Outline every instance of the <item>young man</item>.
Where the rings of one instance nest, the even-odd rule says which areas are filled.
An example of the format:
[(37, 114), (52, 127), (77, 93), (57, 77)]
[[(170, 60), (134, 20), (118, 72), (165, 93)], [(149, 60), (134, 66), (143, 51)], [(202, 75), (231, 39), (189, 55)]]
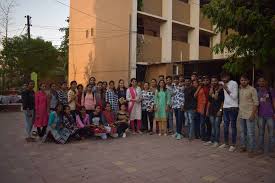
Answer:
[(61, 83), (60, 84), (60, 89), (57, 93), (58, 98), (58, 102), (62, 104), (63, 106), (68, 105), (68, 93), (67, 82), (63, 82)]
[(197, 72), (193, 72), (191, 76), (191, 81), (198, 80), (198, 76)]
[[(168, 93), (169, 91), (169, 95), (171, 98), (171, 103), (173, 103), (173, 100), (175, 95), (174, 90), (174, 86), (172, 84), (172, 78), (171, 76), (167, 76), (166, 79), (166, 88)], [(169, 134), (173, 134), (173, 111), (171, 105), (169, 107), (167, 123), (168, 131)]]
[(166, 79), (165, 78), (164, 75), (159, 75), (159, 81), (162, 80)]
[(70, 90), (68, 92), (68, 106), (69, 104), (71, 111), (72, 116), (73, 114), (74, 119), (76, 119), (76, 113), (77, 97), (77, 82), (75, 81), (71, 81), (70, 86)]
[(196, 87), (195, 89), (191, 84), (191, 80), (190, 78), (186, 78), (185, 81), (184, 98), (184, 105), (183, 110), (184, 108), (185, 121), (188, 126), (188, 134), (189, 140), (192, 140), (194, 137), (194, 126), (195, 120), (194, 122), (196, 107), (197, 107), (197, 103), (196, 99), (194, 95), (196, 91)]
[(219, 82), (218, 77), (214, 76), (212, 76), (211, 81), (211, 86), (208, 97), (209, 102), (208, 105), (208, 113), (211, 124), (212, 129), (211, 132), (211, 141), (209, 141), (204, 145), (209, 145), (213, 144), (213, 147), (218, 147), (220, 140), (220, 125), (222, 118), (222, 112), (224, 97), (224, 93), (222, 87), (219, 86)]
[(255, 152), (255, 148), (256, 144), (255, 139), (255, 127), (256, 123), (255, 118), (256, 120), (257, 111), (259, 103), (257, 95), (257, 92), (255, 88), (250, 86), (248, 77), (246, 75), (242, 75), (240, 79), (239, 103), (239, 116), (240, 120), (241, 136), (241, 152), (246, 152), (244, 151), (248, 150), (248, 155), (249, 157), (253, 157)]
[[(229, 152), (234, 152), (236, 149), (237, 128), (236, 124), (238, 115), (238, 105), (239, 107), (238, 100), (238, 85), (236, 81), (230, 80), (230, 75), (225, 72), (221, 74), (221, 80), (222, 80), (221, 84), (223, 88), (224, 92), (224, 101), (223, 108), (224, 114), (223, 112), (224, 124), (224, 142), (226, 142), (219, 147), (221, 148), (225, 148), (229, 147)], [(230, 147), (229, 146), (229, 125), (231, 125), (232, 135), (232, 143)]]
[(25, 128), (27, 135), (26, 140), (27, 142), (31, 142), (35, 141), (33, 137), (32, 136), (32, 129), (34, 120), (34, 116), (35, 98), (35, 94), (33, 90), (34, 86), (34, 80), (33, 82), (32, 80), (28, 82), (28, 85), (25, 91), (22, 92), (22, 97), (23, 109), (25, 117)]
[(267, 81), (262, 77), (258, 79), (258, 88), (257, 88), (259, 104), (258, 118), (259, 136), (259, 154), (263, 154), (264, 152), (264, 145), (265, 129), (267, 125), (268, 135), (268, 150), (270, 154), (271, 157), (274, 157), (273, 146), (274, 130), (275, 110), (275, 90), (268, 87)]
[(172, 108), (175, 114), (176, 120), (176, 132), (174, 136), (177, 140), (183, 139), (181, 138), (183, 137), (182, 132), (183, 117), (184, 113), (183, 111), (184, 99), (184, 89), (183, 82), (180, 82), (179, 84), (179, 78), (178, 76), (174, 76), (174, 88), (173, 93)]
[(204, 140), (209, 141), (211, 137), (211, 125), (209, 117), (209, 115), (207, 114), (208, 104), (209, 103), (208, 99), (210, 88), (210, 80), (208, 76), (203, 76), (203, 90), (206, 98), (205, 117), (204, 124), (201, 124), (201, 134), (205, 134), (202, 136), (204, 136)]

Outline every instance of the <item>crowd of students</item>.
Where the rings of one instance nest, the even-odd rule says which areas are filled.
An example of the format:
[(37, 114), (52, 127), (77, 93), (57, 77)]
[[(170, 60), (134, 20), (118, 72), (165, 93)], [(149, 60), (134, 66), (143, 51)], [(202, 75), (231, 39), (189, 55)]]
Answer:
[[(33, 92), (34, 82), (30, 81), (26, 90), (22, 93), (23, 107), (25, 115), (25, 126), (27, 134), (26, 140), (30, 142), (35, 141), (32, 131), (33, 125), (37, 128), (37, 134), (44, 143), (51, 139), (58, 143), (64, 144), (70, 140), (81, 140), (93, 136), (97, 136), (103, 139), (125, 137), (127, 133), (140, 134), (147, 133), (151, 135), (155, 133), (161, 136), (170, 135), (179, 140), (185, 137), (191, 141), (195, 138), (204, 141), (204, 145), (211, 145), (218, 148), (226, 148), (233, 153), (236, 149), (237, 137), (237, 126), (240, 126), (240, 152), (247, 151), (249, 157), (264, 153), (265, 129), (268, 129), (268, 151), (271, 157), (275, 157), (273, 152), (275, 141), (274, 135), (275, 129), (275, 90), (269, 88), (266, 80), (262, 77), (258, 78), (257, 89), (251, 86), (246, 75), (240, 76), (240, 87), (236, 81), (231, 80), (229, 73), (222, 73), (220, 77), (216, 76), (209, 77), (205, 76), (201, 77), (194, 73), (188, 79), (182, 75), (178, 76), (159, 76), (158, 80), (153, 78), (150, 82), (138, 82), (134, 77), (130, 82), (130, 87), (126, 88), (123, 80), (119, 81), (117, 89), (114, 81), (107, 82), (103, 81), (96, 82), (96, 78), (91, 77), (88, 84), (85, 88), (75, 81), (70, 82), (69, 90), (66, 82), (61, 83), (59, 88), (53, 83), (47, 88), (46, 84), (41, 83), (37, 92)], [(220, 126), (223, 120), (223, 141), (220, 137)], [(260, 134), (256, 137), (256, 126)], [(228, 137), (231, 126), (231, 138)], [(176, 129), (173, 125), (175, 116)]]

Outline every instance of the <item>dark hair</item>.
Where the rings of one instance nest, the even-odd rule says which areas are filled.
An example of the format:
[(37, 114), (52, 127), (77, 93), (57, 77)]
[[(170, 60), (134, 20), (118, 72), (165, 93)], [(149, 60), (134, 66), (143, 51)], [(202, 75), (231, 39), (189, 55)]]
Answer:
[(219, 80), (219, 77), (217, 75), (213, 75), (212, 77), (211, 75), (211, 79), (215, 79)]
[(52, 85), (57, 85), (54, 83), (50, 83), (49, 87), (50, 87), (51, 89)]
[(177, 75), (176, 75), (172, 78), (175, 80), (179, 80), (179, 76)]
[(158, 81), (154, 78), (150, 80), (153, 81), (157, 82)]
[(209, 76), (207, 75), (205, 75), (201, 78), (205, 79), (209, 79)]
[(34, 80), (29, 80), (27, 83), (28, 86), (30, 83), (35, 83)]
[(250, 80), (247, 74), (242, 74), (240, 78), (247, 79), (245, 80)]
[(110, 82), (109, 80), (109, 86), (111, 83), (115, 84), (115, 83), (112, 79)]
[(100, 81), (96, 83), (98, 84), (96, 85), (102, 84), (104, 82)]
[(85, 106), (81, 106), (79, 107), (79, 111), (80, 111), (84, 109), (86, 110)]
[(164, 77), (164, 75), (159, 75), (159, 77)]
[(78, 84), (80, 85), (77, 85), (77, 89), (79, 89), (79, 87), (85, 88), (84, 87), (82, 84)]
[(107, 81), (102, 81), (102, 84), (104, 84), (108, 85)]
[(132, 87), (132, 81), (135, 81), (133, 80), (137, 81), (137, 79), (135, 78), (131, 78), (130, 82), (129, 87)]
[(160, 91), (160, 82), (164, 82), (164, 85), (163, 90), (166, 91), (166, 85), (164, 80), (160, 80), (158, 83), (158, 85), (157, 90)]
[(70, 86), (73, 84), (77, 84), (77, 82), (75, 80), (70, 82)]
[(230, 77), (230, 74), (229, 73), (224, 71), (224, 72), (221, 73), (221, 78), (228, 77)]
[(46, 83), (42, 82), (39, 84), (39, 90), (41, 90), (41, 87), (43, 84), (46, 85)]
[(180, 74), (179, 77), (184, 77), (184, 75), (182, 74)]
[(191, 80), (191, 77), (186, 77), (183, 79), (187, 80)]
[(120, 110), (122, 106), (123, 106), (127, 107), (127, 103), (125, 102), (119, 104), (119, 108)]
[(61, 111), (64, 109), (63, 106), (63, 104), (61, 103), (57, 103), (57, 105), (55, 107), (55, 111), (57, 111), (58, 106), (62, 106), (62, 110)]
[(191, 77), (193, 75), (198, 76), (197, 72), (192, 72)]
[(89, 78), (89, 81), (92, 79), (96, 80), (96, 78), (92, 76), (92, 77)]
[(66, 81), (62, 81), (61, 83), (60, 81), (60, 86), (62, 86), (64, 84), (68, 85), (67, 84), (67, 82)]
[(68, 105), (64, 105), (63, 107), (63, 111), (67, 110), (65, 109), (68, 108), (70, 109), (70, 106)]

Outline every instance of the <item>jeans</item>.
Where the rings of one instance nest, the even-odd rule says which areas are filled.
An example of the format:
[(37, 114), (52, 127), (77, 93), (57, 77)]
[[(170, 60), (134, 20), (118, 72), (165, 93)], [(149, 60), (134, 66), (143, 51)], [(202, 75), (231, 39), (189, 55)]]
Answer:
[(197, 112), (195, 114), (194, 121), (195, 119), (194, 123), (195, 122), (194, 126), (194, 130), (195, 136), (196, 138), (200, 138), (202, 134), (201, 133), (201, 123), (204, 123), (204, 116)]
[(168, 125), (168, 129), (171, 130), (173, 130), (173, 111), (169, 111), (168, 113), (167, 120), (168, 124), (166, 125)]
[(255, 149), (256, 144), (255, 139), (255, 121), (252, 121), (248, 119), (240, 119), (241, 142), (241, 146), (244, 147), (245, 147), (250, 151), (254, 151)]
[(211, 116), (209, 117), (211, 124), (212, 128), (211, 133), (211, 141), (214, 142), (219, 143), (220, 141), (220, 126), (222, 118), (221, 116)]
[(24, 110), (25, 120), (25, 128), (27, 135), (27, 137), (31, 137), (32, 133), (32, 129), (34, 120), (34, 110), (29, 110), (29, 114), (27, 110)]
[(271, 151), (273, 150), (273, 143), (274, 134), (273, 136), (274, 130), (274, 122), (272, 117), (259, 117), (258, 120), (259, 136), (259, 148), (262, 150), (264, 150), (264, 145), (265, 129), (267, 125), (268, 135), (268, 150)]
[(151, 133), (153, 130), (153, 126), (154, 114), (153, 112), (149, 112), (145, 110), (143, 110), (142, 113), (142, 129), (148, 131), (148, 120), (149, 118), (150, 128)]
[(229, 144), (229, 126), (231, 122), (232, 138), (232, 144), (235, 145), (236, 143), (237, 133), (237, 129), (236, 125), (238, 113), (238, 108), (224, 108), (224, 115), (223, 113), (224, 119), (224, 140), (225, 144)]
[(179, 107), (178, 109), (174, 109), (176, 120), (176, 131), (178, 134), (182, 134), (183, 117), (184, 113)]
[(192, 110), (187, 110), (187, 112), (186, 110), (184, 114), (185, 116), (185, 121), (188, 127), (188, 133), (189, 139), (192, 139), (194, 136), (194, 129), (195, 119), (194, 121), (195, 117), (195, 112)]

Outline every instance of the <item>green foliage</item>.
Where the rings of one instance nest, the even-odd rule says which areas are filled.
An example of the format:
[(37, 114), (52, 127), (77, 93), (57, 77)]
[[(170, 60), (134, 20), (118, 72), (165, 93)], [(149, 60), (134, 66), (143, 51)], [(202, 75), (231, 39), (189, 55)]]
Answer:
[[(69, 57), (68, 59), (69, 49), (69, 27), (65, 27), (63, 28), (62, 28), (58, 31), (64, 32), (64, 36), (63, 36), (61, 44), (59, 48), (60, 57), (61, 63), (61, 67), (59, 68), (60, 72), (62, 72), (67, 78), (68, 72), (68, 63)], [(69, 17), (66, 21), (69, 23)]]
[(228, 32), (230, 29), (237, 33), (228, 35), (224, 41), (224, 42), (214, 46), (213, 52), (218, 53), (223, 53), (225, 49), (232, 53), (229, 57), (225, 67), (228, 70), (233, 73), (239, 73), (244, 72), (251, 68), (254, 64), (257, 68), (261, 68), (269, 63), (274, 59), (275, 53), (275, 5), (274, 0), (211, 0), (210, 3), (203, 6), (203, 12), (211, 21), (216, 27), (215, 32)]
[[(53, 46), (51, 42), (45, 41), (40, 38), (30, 39), (30, 40), (25, 36), (9, 38), (8, 37), (7, 42), (3, 40), (3, 49), (0, 53), (1, 53), (1, 58), (0, 63), (3, 76), (8, 81), (4, 81), (9, 84), (6, 87), (12, 86), (25, 79), (29, 79), (31, 71), (37, 72), (40, 79), (41, 78), (48, 77), (58, 64), (58, 50)], [(14, 83), (12, 82), (17, 81)]]
[(143, 5), (143, 0), (138, 0), (137, 5), (138, 6), (137, 9), (138, 11), (142, 11)]

